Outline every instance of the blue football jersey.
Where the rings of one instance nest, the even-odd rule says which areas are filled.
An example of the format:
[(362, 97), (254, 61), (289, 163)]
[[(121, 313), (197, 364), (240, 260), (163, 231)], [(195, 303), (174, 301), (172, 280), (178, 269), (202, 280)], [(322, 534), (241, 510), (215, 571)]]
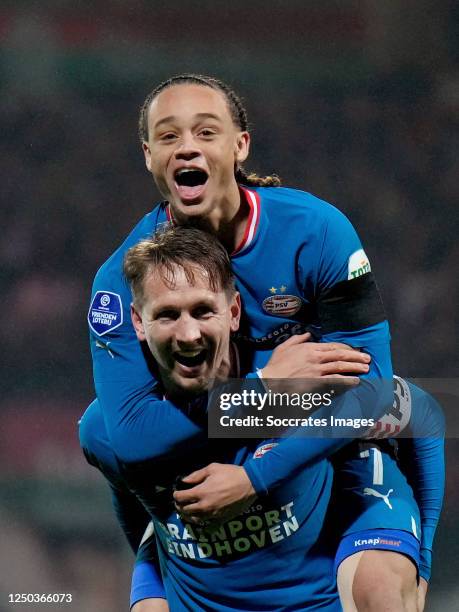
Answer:
[[(337, 209), (307, 193), (285, 188), (261, 188), (242, 191), (251, 209), (243, 241), (232, 255), (232, 263), (246, 316), (238, 339), (255, 348), (254, 366), (264, 366), (274, 345), (292, 334), (313, 326), (325, 341), (343, 341), (362, 348), (372, 356), (370, 369), (358, 391), (347, 393), (342, 401), (352, 417), (358, 416), (361, 405), (372, 406), (372, 416), (378, 417), (391, 402), (392, 394), (391, 385), (376, 386), (375, 381), (392, 379), (388, 327), (366, 255), (352, 225)], [(138, 224), (125, 241), (101, 268), (95, 278), (88, 315), (96, 392), (102, 408), (109, 438), (117, 456), (127, 462), (174, 454), (186, 439), (190, 444), (199, 434), (199, 427), (162, 396), (135, 335), (130, 318), (131, 292), (122, 273), (122, 262), (127, 249), (171, 220), (168, 205), (161, 204)], [(246, 468), (257, 492), (266, 491), (285, 477), (284, 469), (287, 465), (283, 458), (267, 457), (255, 467), (249, 462)], [(336, 440), (314, 439), (307, 442), (290, 440), (291, 449), (284, 451), (296, 464), (293, 469), (330, 453), (340, 444)]]
[[(198, 467), (188, 454), (160, 471), (155, 461), (123, 470), (110, 447), (99, 404), (95, 401), (85, 414), (80, 424), (80, 439), (89, 462), (101, 470), (110, 482), (118, 518), (135, 553), (148, 522), (153, 515), (157, 538), (151, 533), (141, 544), (133, 577), (132, 603), (145, 597), (166, 597), (157, 561), (161, 559), (168, 599), (178, 611), (192, 605), (215, 609), (247, 609), (261, 601), (270, 610), (263, 588), (267, 585), (270, 596), (291, 597), (292, 606), (297, 596), (313, 605), (330, 606), (323, 609), (335, 609), (332, 560), (335, 552), (336, 536), (343, 538), (337, 553), (336, 564), (357, 550), (378, 548), (403, 552), (418, 563), (420, 575), (429, 580), (433, 537), (440, 513), (444, 487), (443, 422), (442, 412), (434, 398), (414, 385), (394, 376), (394, 400), (390, 411), (382, 417), (375, 428), (379, 439), (389, 436), (416, 436), (412, 439), (399, 438), (400, 460), (414, 490), (421, 512), (421, 530), (419, 526), (418, 511), (410, 489), (389, 455), (365, 441), (348, 449), (346, 459), (335, 458), (339, 486), (326, 520), (332, 520), (332, 538), (323, 523), (330, 494), (330, 475), (328, 462), (320, 462), (278, 488), (276, 494), (282, 505), (290, 497), (294, 504), (285, 509), (289, 535), (295, 539), (287, 543), (279, 530), (275, 530), (273, 539), (266, 536), (267, 528), (279, 523), (279, 514), (270, 514), (268, 508), (274, 496), (263, 497), (248, 511), (211, 535), (181, 521), (171, 506), (172, 484), (177, 476)], [(243, 465), (249, 460), (257, 461), (278, 446), (278, 441), (240, 442), (242, 448), (222, 448), (221, 441), (200, 461), (218, 460)], [(282, 593), (285, 583), (273, 558), (259, 549), (276, 544), (275, 559), (280, 556), (287, 561), (292, 550), (296, 551), (288, 566), (294, 570), (286, 593)], [(233, 582), (231, 568), (238, 573), (246, 562), (260, 568), (260, 573), (243, 573), (250, 580), (247, 586), (243, 579), (235, 593), (225, 591)], [(401, 530), (421, 538), (421, 561), (417, 560), (415, 549)], [(208, 588), (218, 596), (216, 600), (208, 600)], [(305, 571), (308, 577), (307, 586), (301, 583)], [(139, 492), (143, 503), (132, 492), (132, 487)], [(219, 569), (225, 574), (225, 580), (221, 580)], [(298, 512), (293, 519), (293, 506)]]
[[(267, 576), (274, 571), (277, 585), (292, 583), (290, 609), (304, 609), (304, 603), (333, 611), (338, 604), (333, 582), (332, 556), (320, 536), (331, 483), (330, 465), (325, 457), (346, 442), (334, 439), (306, 439), (291, 437), (255, 457), (253, 447), (245, 447), (225, 460), (244, 466), (262, 502), (250, 516), (250, 522), (205, 542), (206, 535), (191, 534), (172, 511), (164, 509), (158, 490), (151, 490), (151, 465), (161, 477), (155, 486), (170, 492), (170, 478), (190, 471), (190, 460), (180, 467), (180, 459), (193, 457), (197, 463), (204, 446), (200, 406), (185, 411), (165, 400), (140, 347), (130, 321), (131, 292), (121, 271), (125, 250), (173, 219), (164, 203), (144, 218), (96, 275), (88, 316), (94, 367), (94, 380), (110, 446), (127, 470), (129, 486), (154, 517), (162, 567), (168, 597), (176, 609), (277, 609), (285, 599)], [(372, 356), (371, 369), (356, 392), (349, 392), (339, 400), (342, 415), (358, 416), (362, 402), (372, 406), (373, 416), (380, 416), (391, 401), (392, 390), (380, 393), (375, 381), (392, 379), (388, 328), (366, 254), (350, 222), (334, 207), (306, 193), (284, 188), (264, 188), (242, 191), (251, 210), (243, 240), (231, 257), (246, 316), (238, 340), (253, 350), (253, 366), (265, 365), (274, 346), (291, 335), (312, 327), (324, 341), (343, 341), (362, 348)], [(207, 566), (206, 580), (213, 574), (221, 586), (217, 605), (206, 600), (211, 582), (200, 588), (203, 564)], [(290, 536), (270, 540), (269, 529), (278, 527), (266, 524), (266, 513), (285, 523)], [(250, 588), (254, 559), (259, 568), (257, 594)], [(231, 563), (236, 572), (223, 572), (226, 563)], [(293, 506), (295, 531), (288, 523)], [(248, 583), (240, 584), (240, 575), (246, 575)]]

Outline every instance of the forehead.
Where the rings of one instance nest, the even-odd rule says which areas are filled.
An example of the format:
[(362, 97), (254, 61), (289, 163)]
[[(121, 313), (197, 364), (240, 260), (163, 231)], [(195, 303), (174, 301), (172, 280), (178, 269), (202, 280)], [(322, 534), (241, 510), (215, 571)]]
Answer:
[(192, 117), (200, 113), (212, 114), (224, 120), (232, 120), (226, 99), (223, 93), (210, 87), (196, 84), (182, 84), (169, 87), (160, 92), (159, 94), (152, 102), (149, 109), (149, 123), (150, 127), (154, 127), (156, 123), (168, 117), (173, 117), (177, 119), (184, 119)]
[(156, 269), (150, 271), (145, 278), (143, 285), (144, 300), (146, 304), (156, 307), (162, 306), (168, 303), (180, 306), (188, 306), (193, 303), (201, 301), (216, 301), (225, 296), (224, 290), (214, 291), (210, 286), (207, 271), (201, 267), (197, 266), (193, 268), (193, 274), (194, 278), (191, 283), (187, 278), (185, 272), (181, 266), (174, 266), (174, 275), (172, 279), (166, 270)]

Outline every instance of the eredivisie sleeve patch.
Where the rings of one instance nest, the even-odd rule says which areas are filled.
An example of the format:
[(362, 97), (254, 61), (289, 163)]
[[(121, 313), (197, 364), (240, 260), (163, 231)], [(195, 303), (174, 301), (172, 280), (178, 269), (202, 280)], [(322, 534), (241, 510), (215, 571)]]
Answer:
[(92, 300), (88, 314), (88, 324), (92, 331), (98, 335), (102, 336), (112, 331), (120, 326), (123, 322), (123, 312), (121, 299), (120, 295), (109, 291), (97, 291)]

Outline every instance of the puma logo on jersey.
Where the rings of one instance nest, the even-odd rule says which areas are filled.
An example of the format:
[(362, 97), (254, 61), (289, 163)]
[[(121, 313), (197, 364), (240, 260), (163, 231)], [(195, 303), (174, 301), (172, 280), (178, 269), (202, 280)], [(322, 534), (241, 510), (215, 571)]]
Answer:
[(114, 358), (114, 354), (112, 352), (109, 347), (110, 342), (105, 343), (97, 339), (96, 339), (95, 343), (96, 347), (103, 349), (107, 351), (111, 358)]
[(389, 496), (393, 491), (393, 489), (389, 489), (387, 493), (385, 495), (371, 488), (366, 487), (363, 491), (364, 495), (372, 495), (378, 498), (379, 498), (383, 499), (384, 503), (386, 503), (388, 507), (392, 510), (393, 508), (389, 500)]

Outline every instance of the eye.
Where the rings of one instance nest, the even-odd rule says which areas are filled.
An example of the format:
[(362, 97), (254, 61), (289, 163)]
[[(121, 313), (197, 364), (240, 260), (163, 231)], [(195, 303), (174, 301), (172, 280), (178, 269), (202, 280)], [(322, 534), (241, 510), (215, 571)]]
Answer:
[(214, 129), (208, 128), (202, 128), (199, 132), (199, 136), (201, 136), (207, 139), (209, 139), (216, 135), (216, 131)]
[(204, 305), (197, 307), (193, 312), (193, 316), (198, 319), (207, 319), (211, 317), (216, 312), (209, 306)]
[(172, 141), (176, 139), (177, 137), (176, 133), (168, 132), (167, 133), (161, 134), (159, 138), (160, 141), (165, 142)]
[(155, 320), (162, 322), (174, 321), (178, 318), (179, 314), (176, 311), (172, 310), (162, 310), (164, 311), (159, 311), (154, 317)]

